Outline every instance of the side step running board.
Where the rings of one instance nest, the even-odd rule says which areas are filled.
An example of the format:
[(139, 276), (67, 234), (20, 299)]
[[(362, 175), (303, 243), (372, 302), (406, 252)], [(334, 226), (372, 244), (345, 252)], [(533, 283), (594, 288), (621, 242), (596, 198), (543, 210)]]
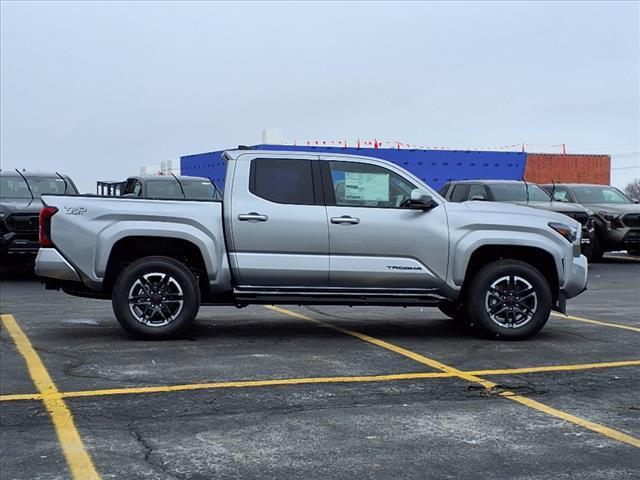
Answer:
[(384, 306), (436, 306), (443, 298), (436, 295), (394, 294), (337, 294), (329, 292), (312, 292), (301, 294), (293, 294), (289, 292), (253, 292), (235, 291), (234, 296), (237, 304), (275, 304), (298, 305), (329, 305), (352, 306), (361, 305)]

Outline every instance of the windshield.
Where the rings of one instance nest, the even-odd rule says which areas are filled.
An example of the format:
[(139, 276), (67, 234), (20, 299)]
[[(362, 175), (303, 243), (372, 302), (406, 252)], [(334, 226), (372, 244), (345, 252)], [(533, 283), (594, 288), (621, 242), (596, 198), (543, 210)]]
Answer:
[(191, 199), (220, 199), (220, 198), (212, 183), (206, 180), (181, 180), (184, 190), (186, 198)]
[[(35, 198), (39, 198), (44, 194), (65, 194), (65, 181), (58, 177), (31, 176), (25, 175)], [(0, 198), (25, 199), (31, 199), (31, 194), (27, 185), (22, 177), (10, 175), (12, 176), (0, 176)], [(69, 180), (67, 180), (67, 194), (77, 194), (77, 191)]]
[[(207, 180), (189, 180), (181, 179), (179, 184), (178, 181), (156, 180), (149, 180), (147, 187), (147, 197), (152, 198), (179, 199), (205, 200), (220, 199), (212, 183)], [(180, 186), (181, 184), (184, 191), (184, 197)]]
[(528, 201), (541, 201), (550, 202), (550, 197), (540, 186), (533, 184), (528, 184), (528, 189), (524, 183), (502, 183), (500, 184), (491, 184), (490, 187), (491, 192), (495, 201), (504, 202), (527, 202), (527, 188), (528, 190)]
[(574, 193), (580, 203), (606, 203), (627, 204), (632, 203), (624, 194), (614, 187), (604, 186), (576, 186), (578, 187), (573, 187)]

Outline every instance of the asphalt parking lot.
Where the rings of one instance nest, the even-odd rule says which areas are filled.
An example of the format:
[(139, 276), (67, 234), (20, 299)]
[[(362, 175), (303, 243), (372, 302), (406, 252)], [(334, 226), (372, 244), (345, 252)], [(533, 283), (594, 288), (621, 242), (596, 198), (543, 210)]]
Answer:
[(201, 308), (197, 326), (185, 339), (157, 342), (132, 340), (114, 320), (109, 301), (79, 299), (45, 289), (31, 277), (5, 271), (0, 286), (2, 320), (0, 376), (1, 479), (116, 478), (180, 479), (243, 478), (369, 479), (480, 478), (638, 478), (640, 467), (640, 261), (620, 254), (590, 268), (589, 290), (569, 303), (570, 318), (554, 315), (540, 334), (526, 342), (488, 341), (471, 336), (435, 309), (315, 307)]

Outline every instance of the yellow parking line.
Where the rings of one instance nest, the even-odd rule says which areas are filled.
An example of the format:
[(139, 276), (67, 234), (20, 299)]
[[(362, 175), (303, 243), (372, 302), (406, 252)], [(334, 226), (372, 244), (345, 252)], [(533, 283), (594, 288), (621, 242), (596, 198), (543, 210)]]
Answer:
[(40, 401), (43, 399), (43, 395), (39, 393), (33, 394), (12, 394), (0, 395), (0, 401), (11, 401), (28, 400), (32, 401), (35, 400)]
[[(173, 392), (216, 389), (261, 387), (291, 385), (339, 383), (353, 383), (376, 382), (450, 377), (454, 375), (443, 372), (419, 372), (410, 373), (379, 375), (294, 378), (221, 382), (174, 385), (163, 386), (131, 387), (77, 391), (60, 392), (61, 398), (71, 398), (116, 395), (164, 393)], [(0, 401), (35, 400), (42, 399), (42, 394), (15, 394), (0, 396)]]
[(501, 395), (511, 400), (531, 408), (561, 419), (565, 421), (579, 425), (587, 429), (594, 431), (612, 439), (629, 444), (640, 449), (640, 439), (631, 436), (624, 433), (573, 415), (563, 411), (548, 406), (530, 398), (524, 397), (520, 395), (509, 394), (512, 392), (503, 392)]
[(495, 383), (480, 378), (419, 354), (370, 336), (358, 332), (333, 325), (290, 310), (270, 305), (266, 307), (272, 310), (297, 318), (314, 322), (320, 325), (340, 332), (357, 338), (361, 340), (381, 347), (409, 358), (420, 363), (436, 369), (473, 382), (478, 383), (488, 389), (495, 387)]
[[(361, 376), (316, 377), (216, 382), (160, 386), (130, 387), (76, 391), (58, 392), (62, 398), (74, 398), (113, 395), (146, 394), (213, 389), (262, 387), (288, 385), (320, 384), (333, 383), (356, 383), (394, 381), (418, 379), (445, 378), (458, 377), (458, 373), (438, 371), (440, 372), (424, 372)], [(640, 359), (623, 361), (582, 364), (542, 366), (505, 369), (493, 369), (469, 371), (459, 371), (472, 376), (501, 375), (514, 375), (543, 372), (555, 372), (572, 371), (630, 366), (640, 366)], [(0, 396), (0, 401), (42, 400), (43, 394), (9, 394)]]
[(384, 375), (360, 376), (328, 377), (293, 378), (282, 379), (238, 381), (194, 384), (163, 386), (140, 387), (66, 392), (60, 394), (65, 398), (107, 395), (155, 393), (216, 389), (260, 387), (290, 385), (363, 382), (377, 382), (433, 378), (443, 378), (451, 375), (440, 372), (422, 372), (420, 373), (392, 374)]
[(74, 479), (99, 479), (100, 477), (96, 470), (90, 457), (84, 447), (82, 440), (76, 427), (71, 413), (64, 401), (40, 358), (27, 337), (11, 315), (1, 315), (0, 320), (13, 340), (18, 350), (25, 360), (30, 376), (38, 391), (42, 394), (41, 398), (52, 420), (63, 452)]
[(640, 328), (638, 327), (616, 323), (606, 322), (595, 320), (589, 319), (582, 317), (569, 315), (565, 315), (553, 312), (552, 311), (552, 315), (557, 318), (565, 319), (587, 323), (627, 330), (638, 332), (640, 332)]
[[(266, 307), (296, 318), (305, 319), (355, 337), (366, 342), (371, 343), (442, 371), (455, 374), (456, 377), (481, 385), (487, 389), (496, 388), (497, 384), (490, 382), (470, 373), (461, 371), (437, 361), (395, 345), (352, 330), (346, 329), (309, 317), (305, 315), (275, 306)], [(624, 433), (553, 408), (534, 400), (516, 394), (510, 391), (504, 391), (499, 394), (507, 399), (514, 401), (533, 409), (562, 419), (567, 422), (573, 423), (612, 439), (640, 448), (640, 440)]]
[(565, 365), (556, 365), (519, 368), (469, 371), (467, 373), (480, 376), (493, 375), (514, 375), (530, 373), (547, 372), (555, 372), (574, 371), (595, 369), (604, 368), (611, 368), (627, 366), (640, 366), (640, 360), (629, 360), (627, 361), (606, 362), (596, 363)]

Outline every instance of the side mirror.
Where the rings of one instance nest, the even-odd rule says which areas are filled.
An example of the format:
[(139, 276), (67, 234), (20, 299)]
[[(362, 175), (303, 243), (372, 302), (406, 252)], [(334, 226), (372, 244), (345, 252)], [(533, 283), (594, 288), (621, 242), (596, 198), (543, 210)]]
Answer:
[(473, 201), (486, 201), (486, 198), (482, 195), (473, 195), (470, 200)]
[(433, 198), (429, 192), (425, 190), (419, 189), (412, 190), (409, 202), (409, 206), (411, 209), (428, 210), (435, 208), (438, 204)]

